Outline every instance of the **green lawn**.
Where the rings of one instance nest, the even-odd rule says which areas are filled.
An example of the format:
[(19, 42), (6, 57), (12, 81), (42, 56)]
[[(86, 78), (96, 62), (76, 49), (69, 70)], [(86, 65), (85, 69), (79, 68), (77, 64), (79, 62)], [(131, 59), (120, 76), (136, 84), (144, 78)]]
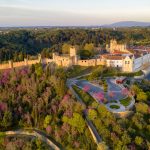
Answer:
[(86, 67), (80, 66), (73, 66), (73, 67), (68, 69), (67, 72), (67, 76), (70, 78), (74, 77), (79, 76), (90, 73), (91, 72), (97, 68), (93, 66), (94, 67), (90, 66)]
[(117, 105), (110, 105), (110, 108), (113, 109), (119, 109), (121, 107)]
[(128, 97), (125, 99), (120, 100), (120, 103), (124, 106), (126, 107), (129, 106), (130, 102), (131, 102), (131, 98), (129, 97)]
[(112, 71), (105, 73), (103, 73), (103, 77), (107, 77), (118, 76), (123, 76), (130, 77), (139, 76), (143, 75), (142, 71), (140, 71), (132, 73), (116, 72), (118, 71), (114, 72), (110, 72)]
[(109, 101), (109, 103), (117, 103), (117, 101), (116, 100), (113, 100)]

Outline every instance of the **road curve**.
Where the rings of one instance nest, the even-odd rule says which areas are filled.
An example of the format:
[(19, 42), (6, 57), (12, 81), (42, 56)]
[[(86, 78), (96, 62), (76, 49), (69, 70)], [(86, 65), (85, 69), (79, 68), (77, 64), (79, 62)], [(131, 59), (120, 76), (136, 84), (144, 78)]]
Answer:
[(44, 133), (42, 133), (42, 131), (35, 129), (29, 129), (31, 130), (27, 129), (29, 130), (23, 129), (18, 129), (20, 130), (8, 131), (4, 132), (6, 136), (11, 135), (24, 135), (29, 136), (36, 137), (42, 141), (48, 144), (49, 146), (50, 148), (51, 146), (50, 150), (52, 149), (56, 150), (60, 150), (63, 149), (59, 147), (53, 142), (55, 141), (50, 140), (47, 136), (46, 137)]
[[(93, 138), (97, 145), (101, 142), (102, 142), (102, 139), (99, 135), (97, 131), (92, 122), (92, 120), (91, 122), (88, 118), (88, 114), (87, 116), (86, 110), (84, 110), (83, 113), (85, 116), (86, 122), (91, 133)], [(74, 90), (72, 87), (71, 83), (69, 81), (67, 85), (73, 94), (81, 104), (85, 107), (86, 107), (86, 106), (82, 100)]]

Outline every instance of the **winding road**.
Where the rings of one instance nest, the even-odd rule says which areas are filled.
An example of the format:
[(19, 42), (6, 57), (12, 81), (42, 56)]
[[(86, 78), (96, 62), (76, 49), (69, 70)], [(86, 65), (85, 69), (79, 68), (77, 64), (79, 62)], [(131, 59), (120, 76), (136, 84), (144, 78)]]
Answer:
[[(95, 127), (92, 122), (92, 120), (91, 122), (88, 118), (88, 114), (87, 116), (86, 110), (84, 110), (83, 113), (85, 117), (87, 125), (91, 133), (93, 138), (97, 145), (101, 142), (102, 142), (102, 139), (99, 135)], [(69, 89), (70, 89), (73, 94), (81, 104), (85, 107), (86, 107), (86, 106), (82, 100), (74, 90), (72, 87), (73, 83), (74, 84), (76, 83), (74, 81), (76, 80), (67, 80), (67, 85)]]
[(20, 130), (8, 131), (7, 131), (3, 133), (7, 136), (13, 135), (11, 136), (20, 135), (24, 135), (29, 136), (36, 137), (47, 144), (50, 148), (48, 149), (51, 150), (59, 150), (63, 149), (59, 147), (58, 144), (59, 143), (57, 143), (53, 140), (48, 138), (48, 135), (47, 135), (41, 131), (37, 129), (18, 129)]

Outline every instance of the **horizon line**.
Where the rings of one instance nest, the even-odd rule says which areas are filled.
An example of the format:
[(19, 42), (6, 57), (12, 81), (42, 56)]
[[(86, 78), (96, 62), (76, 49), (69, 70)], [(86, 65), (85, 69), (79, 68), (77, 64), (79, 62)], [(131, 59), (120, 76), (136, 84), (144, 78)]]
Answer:
[[(136, 21), (130, 20), (132, 21), (121, 21), (113, 22), (109, 24), (105, 24), (95, 25), (81, 25), (83, 24), (79, 25), (9, 25), (11, 26), (8, 25), (4, 26), (0, 26), (0, 28), (26, 28), (31, 27), (29, 28), (40, 27), (53, 27), (51, 28), (56, 27), (107, 27), (107, 28), (112, 25), (116, 23), (130, 22), (133, 23), (131, 22), (135, 23), (133, 22), (138, 23), (143, 23), (150, 24), (150, 20), (148, 23), (148, 21), (144, 22), (146, 21)], [(146, 25), (148, 26), (132, 26), (135, 27), (149, 27), (150, 25)], [(116, 28), (114, 27), (109, 27), (112, 28)], [(122, 25), (121, 27), (123, 27)], [(126, 27), (125, 25), (124, 27)]]

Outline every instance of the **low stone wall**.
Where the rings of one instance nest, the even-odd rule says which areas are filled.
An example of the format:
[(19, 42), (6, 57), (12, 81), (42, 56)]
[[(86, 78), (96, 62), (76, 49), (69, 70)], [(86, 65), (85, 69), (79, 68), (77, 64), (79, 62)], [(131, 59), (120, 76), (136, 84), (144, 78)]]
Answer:
[(135, 99), (132, 95), (132, 97), (131, 100), (132, 98), (130, 105), (126, 107), (126, 110), (132, 110), (135, 104)]
[(140, 75), (142, 76), (134, 76), (134, 79), (144, 79), (145, 75)]
[(118, 118), (125, 118), (130, 116), (135, 113), (132, 111), (125, 111), (123, 112), (118, 112), (113, 114)]
[(42, 141), (46, 143), (51, 147), (52, 147), (52, 149), (56, 150), (60, 150), (60, 148), (51, 141), (51, 140), (40, 134), (35, 131), (29, 132), (30, 131), (25, 131), (20, 130), (16, 131), (7, 131), (6, 130), (5, 135), (22, 135), (33, 136), (38, 138)]

